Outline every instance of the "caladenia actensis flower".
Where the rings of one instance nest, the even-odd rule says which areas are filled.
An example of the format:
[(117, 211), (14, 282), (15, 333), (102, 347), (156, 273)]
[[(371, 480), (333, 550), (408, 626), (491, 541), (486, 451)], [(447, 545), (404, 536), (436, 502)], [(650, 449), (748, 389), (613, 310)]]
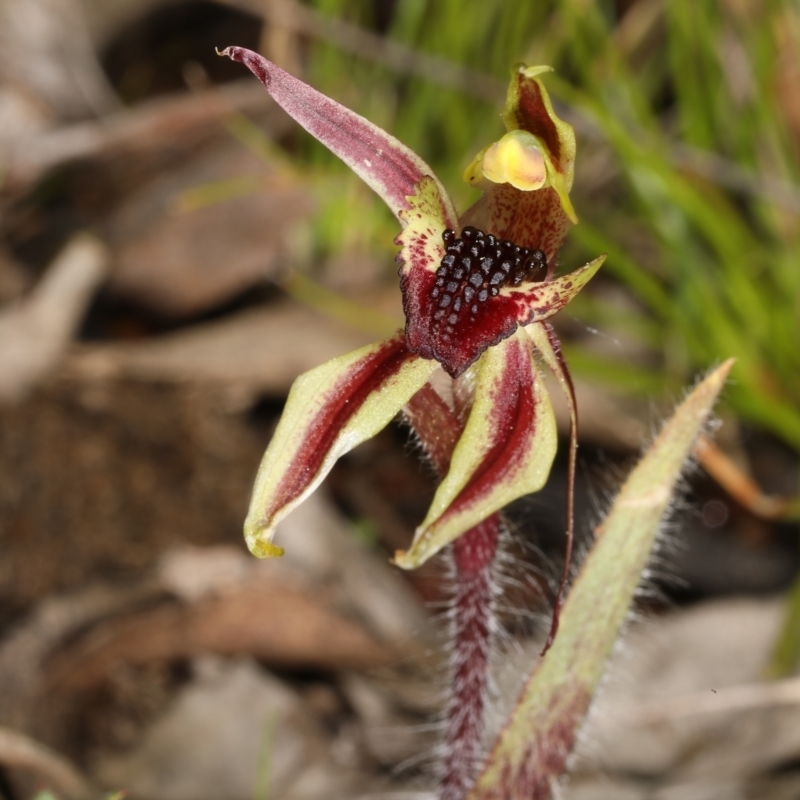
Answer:
[[(466, 794), (479, 762), (491, 634), (492, 569), (501, 523), (499, 511), (511, 501), (540, 489), (547, 479), (556, 453), (557, 437), (553, 411), (540, 374), (539, 361), (553, 371), (566, 393), (571, 413), (566, 567), (556, 602), (548, 645), (554, 637), (572, 544), (572, 485), (574, 477), (577, 415), (571, 379), (549, 320), (578, 293), (602, 264), (602, 257), (563, 277), (554, 277), (557, 254), (569, 227), (577, 220), (569, 198), (576, 145), (572, 128), (556, 117), (539, 76), (547, 67), (515, 68), (504, 113), (507, 134), (476, 155), (464, 178), (484, 193), (460, 218), (437, 177), (419, 157), (387, 133), (248, 50), (232, 46), (221, 53), (248, 66), (280, 106), (354, 170), (388, 205), (403, 226), (397, 240), (406, 327), (392, 338), (342, 356), (302, 375), (293, 385), (282, 417), (259, 470), (244, 535), (256, 556), (275, 556), (284, 552), (271, 541), (277, 523), (317, 487), (338, 457), (377, 433), (402, 410), (441, 479), (428, 514), (417, 529), (409, 550), (395, 554), (396, 565), (415, 569), (447, 545), (452, 545), (456, 584), (453, 618), (454, 650), (452, 687), (440, 797), (453, 800)], [(448, 392), (434, 389), (429, 379), (440, 368), (452, 379)]]

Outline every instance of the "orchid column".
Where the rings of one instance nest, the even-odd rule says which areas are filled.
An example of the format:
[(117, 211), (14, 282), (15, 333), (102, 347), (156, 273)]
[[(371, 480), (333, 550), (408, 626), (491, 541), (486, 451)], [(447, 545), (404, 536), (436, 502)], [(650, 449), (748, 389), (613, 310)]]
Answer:
[[(394, 561), (401, 568), (414, 569), (452, 542), (456, 566), (455, 655), (447, 758), (440, 797), (456, 800), (466, 793), (479, 757), (490, 637), (491, 571), (500, 523), (498, 513), (509, 502), (541, 488), (549, 475), (557, 445), (554, 417), (536, 362), (540, 359), (556, 374), (567, 394), (572, 416), (570, 464), (574, 476), (576, 411), (570, 378), (548, 319), (572, 299), (601, 266), (602, 257), (564, 277), (554, 277), (557, 254), (570, 225), (577, 221), (569, 199), (576, 143), (571, 127), (556, 117), (539, 76), (549, 68), (515, 67), (504, 113), (507, 134), (473, 158), (464, 177), (484, 195), (459, 218), (447, 193), (428, 165), (393, 137), (250, 51), (232, 46), (221, 53), (248, 66), (287, 113), (351, 167), (388, 205), (400, 222), (398, 263), (407, 326), (392, 338), (340, 357), (301, 376), (292, 387), (285, 410), (260, 467), (244, 532), (249, 546), (257, 556), (278, 556), (284, 551), (271, 541), (277, 523), (317, 487), (338, 457), (381, 430), (403, 409), (442, 480), (408, 551), (396, 553)], [(440, 397), (428, 382), (439, 367), (453, 380), (452, 396)], [(568, 557), (572, 538), (571, 499), (567, 525)], [(550, 640), (557, 626), (559, 595)]]

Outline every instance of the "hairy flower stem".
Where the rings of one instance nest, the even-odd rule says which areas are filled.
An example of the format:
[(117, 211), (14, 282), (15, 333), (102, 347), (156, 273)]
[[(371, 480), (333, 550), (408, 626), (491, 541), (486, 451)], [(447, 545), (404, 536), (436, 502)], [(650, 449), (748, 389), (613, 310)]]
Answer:
[[(452, 557), (455, 586), (451, 628), (452, 640), (451, 669), (446, 717), (445, 745), (438, 800), (462, 800), (471, 786), (480, 764), (493, 630), (493, 568), (501, 524), (499, 513), (493, 515), (458, 538), (449, 549)], [(404, 409), (406, 418), (416, 433), (439, 476), (446, 474), (455, 445), (463, 431), (463, 422), (428, 383), (413, 397)]]
[(440, 800), (462, 800), (471, 786), (482, 759), (482, 742), (493, 629), (493, 563), (496, 552), (500, 525), (499, 515), (495, 514), (456, 540), (452, 546), (455, 578), (455, 598), (453, 606), (450, 698), (447, 709), (447, 728), (442, 779), (439, 794)]

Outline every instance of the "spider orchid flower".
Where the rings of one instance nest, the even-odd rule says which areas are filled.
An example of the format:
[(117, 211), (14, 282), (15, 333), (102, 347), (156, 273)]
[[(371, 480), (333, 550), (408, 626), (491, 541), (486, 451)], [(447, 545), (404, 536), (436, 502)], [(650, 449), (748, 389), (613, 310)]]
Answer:
[(383, 429), (440, 368), (471, 389), (471, 400), (463, 415), (463, 429), (427, 516), (417, 530), (411, 547), (394, 558), (399, 567), (413, 568), (518, 497), (539, 490), (549, 475), (557, 444), (554, 415), (537, 366), (537, 353), (559, 379), (570, 403), (574, 431), (576, 416), (571, 382), (555, 334), (546, 320), (565, 306), (599, 269), (602, 257), (563, 277), (554, 277), (555, 258), (568, 229), (577, 219), (569, 199), (576, 143), (572, 128), (556, 117), (539, 76), (548, 67), (515, 68), (504, 114), (507, 134), (475, 156), (464, 177), (484, 194), (460, 219), (437, 176), (414, 152), (373, 124), (295, 78), (252, 51), (231, 46), (220, 54), (247, 65), (283, 109), (349, 166), (383, 199), (401, 223), (398, 260), (406, 328), (391, 338), (337, 358), (298, 377), (292, 388), (283, 414), (259, 470), (244, 531), (249, 548), (258, 556), (280, 555), (284, 550), (271, 542), (277, 523), (317, 487), (338, 457)]

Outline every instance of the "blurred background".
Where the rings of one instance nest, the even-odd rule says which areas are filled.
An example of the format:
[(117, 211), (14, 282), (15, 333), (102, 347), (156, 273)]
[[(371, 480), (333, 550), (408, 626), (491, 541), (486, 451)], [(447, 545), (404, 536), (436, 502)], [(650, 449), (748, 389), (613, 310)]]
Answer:
[[(705, 447), (672, 516), (632, 625), (586, 732), (567, 798), (790, 800), (800, 795), (800, 583), (798, 573), (800, 399), (800, 8), (790, 0), (646, 0), (471, 3), (455, 0), (0, 0), (0, 799), (22, 800), (49, 786), (59, 798), (97, 797), (119, 788), (142, 800), (315, 800), (360, 797), (429, 798), (445, 659), (442, 649), (447, 582), (442, 564), (404, 575), (388, 565), (388, 554), (407, 544), (432, 495), (433, 479), (397, 425), (343, 459), (319, 493), (286, 521), (278, 534), (288, 556), (260, 563), (246, 553), (240, 530), (257, 466), (296, 375), (403, 325), (394, 258), (397, 223), (370, 190), (284, 115), (243, 67), (215, 56), (214, 47), (249, 46), (391, 132), (431, 163), (462, 211), (478, 196), (460, 178), (476, 151), (498, 138), (509, 70), (517, 61), (554, 67), (546, 81), (560, 114), (577, 128), (578, 156), (573, 201), (580, 219), (560, 256), (565, 272), (605, 251), (609, 260), (589, 287), (555, 320), (577, 383), (581, 417), (579, 514), (585, 539), (631, 464), (685, 388), (710, 365), (736, 357), (713, 447)], [(500, 606), (508, 640), (497, 679), (497, 725), (536, 653), (563, 547), (564, 464), (558, 461), (548, 489), (510, 509), (509, 577)]]

